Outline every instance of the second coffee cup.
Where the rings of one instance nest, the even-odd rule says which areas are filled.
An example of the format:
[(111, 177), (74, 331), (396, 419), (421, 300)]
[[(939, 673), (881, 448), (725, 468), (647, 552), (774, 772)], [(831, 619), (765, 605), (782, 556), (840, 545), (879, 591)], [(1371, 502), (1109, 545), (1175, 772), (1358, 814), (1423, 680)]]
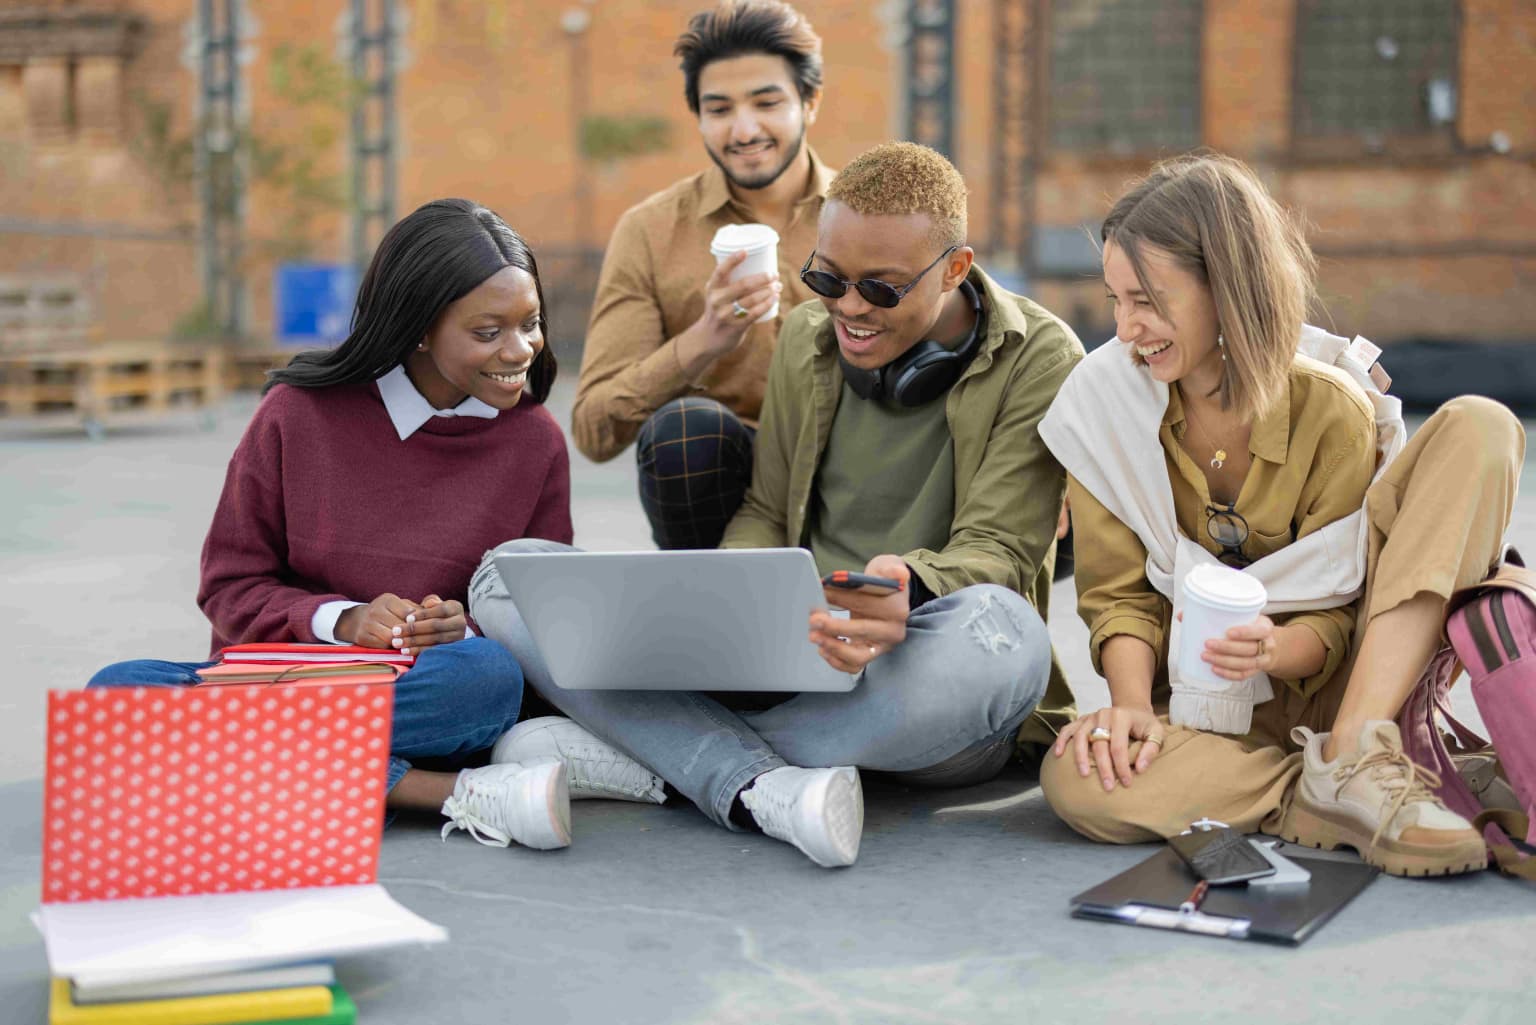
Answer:
[[(779, 237), (776, 231), (768, 225), (754, 223), (725, 225), (718, 230), (713, 238), (710, 250), (718, 263), (732, 254), (745, 251), (747, 255), (731, 274), (729, 280), (734, 281), (751, 274), (774, 273), (777, 269), (777, 249)], [(770, 322), (778, 316), (780, 303), (776, 300), (769, 310), (759, 317), (755, 323)]]
[(1194, 568), (1185, 576), (1183, 583), (1183, 616), (1177, 660), (1179, 674), (1185, 682), (1225, 689), (1233, 683), (1216, 675), (1210, 665), (1201, 658), (1207, 640), (1224, 638), (1228, 629), (1249, 624), (1259, 616), (1267, 602), (1265, 586), (1253, 576), (1225, 566), (1202, 565)]

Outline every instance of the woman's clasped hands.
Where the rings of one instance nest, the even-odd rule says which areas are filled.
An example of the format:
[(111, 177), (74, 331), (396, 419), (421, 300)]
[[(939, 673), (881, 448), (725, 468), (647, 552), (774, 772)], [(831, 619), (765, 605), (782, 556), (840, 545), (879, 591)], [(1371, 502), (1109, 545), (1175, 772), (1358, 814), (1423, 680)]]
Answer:
[[(1114, 791), (1116, 783), (1130, 788), (1135, 775), (1146, 771), (1163, 748), (1165, 728), (1158, 716), (1150, 709), (1109, 706), (1089, 713), (1066, 725), (1058, 735), (1052, 750), (1056, 757), (1063, 757), (1070, 746), (1080, 776), (1086, 777), (1096, 771), (1106, 792)], [(1130, 753), (1130, 745), (1138, 740), (1142, 745), (1133, 762)]]
[(400, 650), (403, 654), (415, 655), (423, 649), (464, 639), (468, 627), (463, 604), (456, 600), (445, 600), (434, 594), (426, 596), (419, 602), (412, 602), (387, 592), (367, 604), (346, 609), (338, 620), (334, 632), (339, 641), (365, 647)]

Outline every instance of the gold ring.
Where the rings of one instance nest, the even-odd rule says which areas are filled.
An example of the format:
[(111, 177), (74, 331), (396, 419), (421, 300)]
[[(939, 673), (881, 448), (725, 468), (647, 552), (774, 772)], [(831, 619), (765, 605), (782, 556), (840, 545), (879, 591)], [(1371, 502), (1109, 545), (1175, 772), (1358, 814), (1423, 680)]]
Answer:
[(1254, 657), (1257, 661), (1266, 652), (1266, 646), (1264, 640), (1256, 640), (1256, 651)]
[(876, 645), (870, 645), (868, 650), (871, 656), (875, 656), (878, 655), (878, 649)]
[(1093, 728), (1089, 733), (1090, 743), (1101, 741), (1109, 741), (1113, 738), (1111, 731), (1101, 726)]
[(733, 302), (732, 307), (732, 316), (738, 320), (747, 318), (751, 313), (738, 302)]
[(1144, 744), (1156, 744), (1160, 746), (1164, 746), (1164, 740), (1162, 736), (1158, 735), (1147, 736), (1143, 741)]

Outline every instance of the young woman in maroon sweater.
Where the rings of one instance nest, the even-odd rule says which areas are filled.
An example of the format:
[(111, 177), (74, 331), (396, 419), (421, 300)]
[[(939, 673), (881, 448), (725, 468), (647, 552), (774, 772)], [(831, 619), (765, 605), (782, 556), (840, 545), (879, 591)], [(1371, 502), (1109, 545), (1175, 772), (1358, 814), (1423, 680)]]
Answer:
[[(396, 683), (387, 804), (396, 809), (438, 810), (483, 842), (551, 848), (569, 844), (568, 792), (563, 766), (496, 765), (453, 771), (516, 723), (524, 685), (520, 666), (501, 645), (478, 636), (465, 612), (468, 583), (483, 553), (511, 536), (570, 542), (569, 465), (563, 434), (543, 404), (556, 376), (536, 261), (524, 241), (493, 212), (465, 200), (447, 199), (421, 206), (386, 233), (360, 286), (351, 335), (336, 349), (304, 352), (275, 374), (233, 457), (203, 550), (198, 602), (212, 624), (212, 649), (252, 642), (331, 642), (407, 651), (417, 662)], [(194, 685), (197, 670), (210, 664), (143, 660), (108, 666), (89, 685)]]

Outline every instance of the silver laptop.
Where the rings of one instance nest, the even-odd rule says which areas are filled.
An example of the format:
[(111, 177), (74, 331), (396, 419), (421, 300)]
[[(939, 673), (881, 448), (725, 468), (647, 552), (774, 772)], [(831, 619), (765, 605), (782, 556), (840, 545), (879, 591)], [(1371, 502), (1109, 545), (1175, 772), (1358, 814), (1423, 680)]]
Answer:
[(828, 607), (811, 556), (804, 549), (767, 549), (607, 553), (510, 553), (497, 556), (494, 564), (559, 687), (566, 689), (636, 689), (726, 691), (848, 691), (859, 678), (830, 667), (808, 639), (810, 612)]

